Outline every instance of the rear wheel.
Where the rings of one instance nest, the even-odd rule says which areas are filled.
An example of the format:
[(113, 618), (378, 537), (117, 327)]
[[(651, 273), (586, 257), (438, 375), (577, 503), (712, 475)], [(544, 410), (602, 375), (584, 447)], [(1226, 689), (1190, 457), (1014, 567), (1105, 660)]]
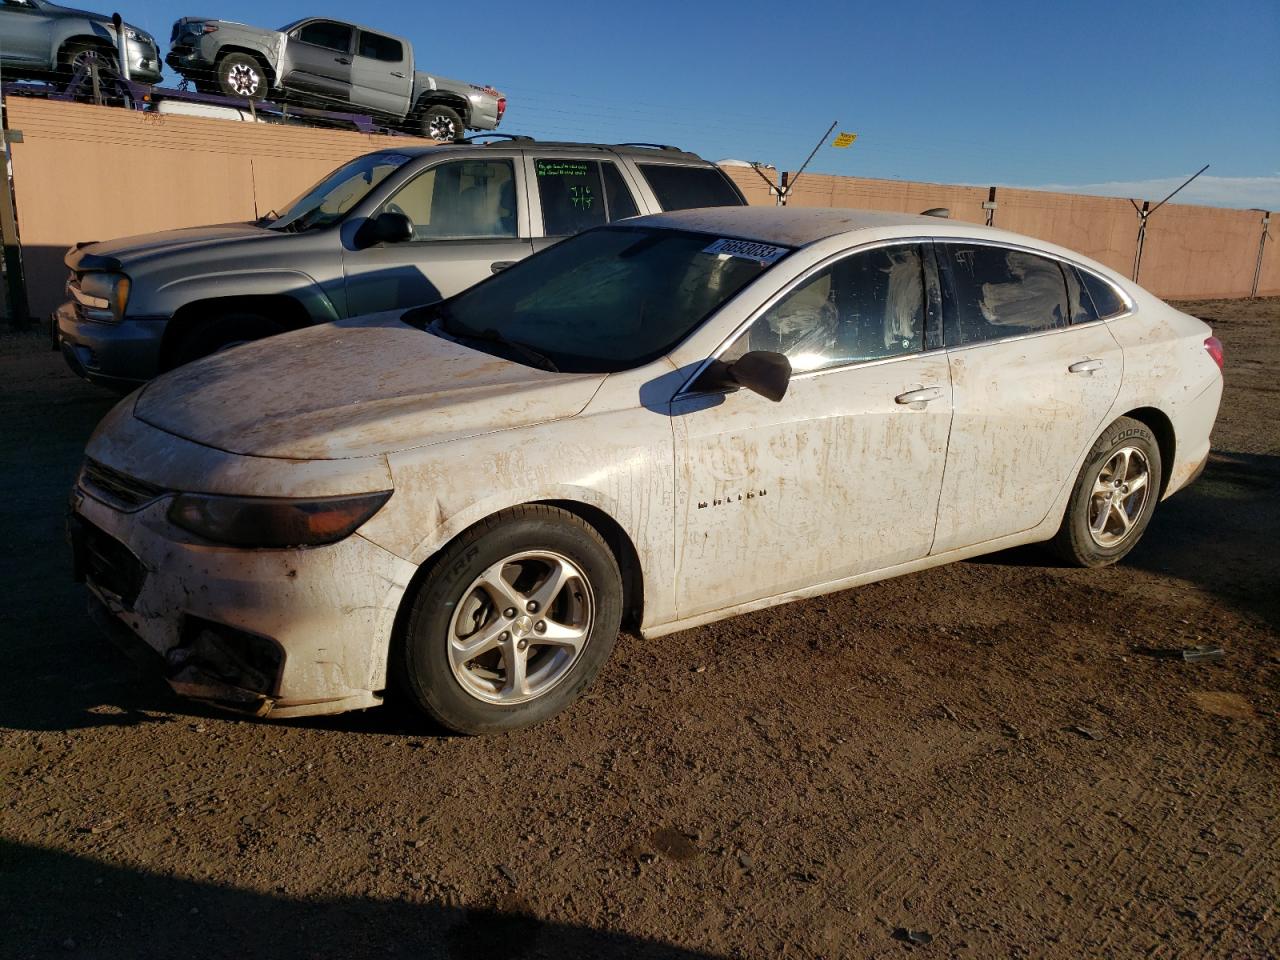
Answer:
[(246, 313), (228, 313), (209, 319), (187, 333), (177, 342), (170, 355), (169, 370), (209, 355), (249, 342), (284, 332), (284, 328), (278, 323), (258, 314)]
[(441, 104), (430, 104), (421, 111), (418, 117), (418, 132), (421, 136), (441, 141), (450, 142), (462, 139), (465, 134), (465, 127), (463, 119), (457, 111), (451, 107)]
[(609, 656), (617, 636), (622, 612), (622, 583), (615, 557), (596, 531), (577, 516), (549, 505), (529, 505), (502, 512), (461, 535), (437, 560), (416, 593), (393, 654), (391, 678), (404, 698), (445, 726), (460, 733), (485, 734), (527, 726), (550, 717), (570, 704), (590, 685)]
[(1096, 567), (1116, 563), (1135, 546), (1149, 523), (1158, 501), (1162, 474), (1161, 456), (1157, 440), (1144, 423), (1125, 416), (1114, 422), (1095, 443), (1079, 474), (1060, 529), (1052, 543), (1054, 550), (1067, 562), (1081, 566)]
[(222, 93), (228, 96), (255, 100), (265, 97), (267, 90), (267, 84), (265, 72), (261, 64), (253, 57), (247, 54), (235, 52), (226, 55), (218, 64), (217, 74), (219, 87)]

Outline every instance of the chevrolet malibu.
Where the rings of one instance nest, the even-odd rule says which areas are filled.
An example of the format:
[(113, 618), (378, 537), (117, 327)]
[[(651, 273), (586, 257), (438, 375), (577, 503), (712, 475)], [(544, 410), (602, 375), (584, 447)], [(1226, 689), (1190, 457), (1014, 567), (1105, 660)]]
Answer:
[(602, 669), (624, 624), (648, 637), (1025, 543), (1048, 541), (1064, 561), (1093, 567), (1117, 562), (1139, 541), (1160, 501), (1189, 484), (1204, 466), (1222, 389), (1222, 348), (1206, 326), (1082, 255), (1010, 233), (936, 218), (826, 209), (724, 208), (652, 216), (579, 234), (441, 303), (334, 323), (226, 351), (158, 379), (120, 403), (93, 434), (73, 495), (71, 542), (100, 619), (158, 653), (171, 686), (184, 694), (258, 714), (285, 717), (374, 707), (390, 692), (457, 732), (488, 733), (542, 721), (575, 700)]

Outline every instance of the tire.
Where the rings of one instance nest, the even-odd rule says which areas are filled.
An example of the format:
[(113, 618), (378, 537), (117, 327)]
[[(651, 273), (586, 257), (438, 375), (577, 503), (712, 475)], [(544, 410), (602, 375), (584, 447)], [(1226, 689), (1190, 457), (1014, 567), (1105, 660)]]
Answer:
[(173, 348), (166, 370), (175, 368), (212, 354), (238, 345), (284, 332), (284, 328), (279, 324), (261, 315), (249, 313), (227, 313), (204, 321), (180, 339)]
[[(623, 605), (622, 581), (616, 559), (599, 534), (579, 517), (550, 505), (528, 505), (500, 512), (462, 534), (437, 558), (416, 590), (393, 648), (389, 667), (395, 694), (453, 732), (475, 735), (511, 730), (543, 721), (564, 709), (588, 688), (608, 658), (618, 635)], [(529, 606), (530, 599), (550, 601), (546, 607)], [(559, 573), (558, 586), (551, 585), (553, 571)], [(524, 663), (524, 674), (508, 665)]]
[(219, 61), (217, 68), (217, 78), (220, 91), (227, 96), (253, 100), (265, 98), (268, 87), (265, 70), (260, 62), (254, 57), (243, 53), (233, 52), (228, 54)]
[(463, 119), (455, 109), (443, 104), (429, 104), (418, 113), (418, 133), (423, 137), (447, 142), (461, 140), (465, 135), (465, 125)]
[(74, 73), (83, 58), (90, 53), (96, 54), (99, 64), (100, 73), (115, 76), (119, 74), (118, 56), (114, 51), (106, 47), (84, 43), (70, 43), (61, 51), (59, 66), (64, 75), (68, 78)]
[(1100, 567), (1118, 562), (1137, 544), (1150, 521), (1159, 499), (1163, 466), (1157, 440), (1146, 424), (1123, 416), (1107, 428), (1089, 453), (1074, 486), (1060, 529), (1050, 546), (1067, 563), (1085, 567)]

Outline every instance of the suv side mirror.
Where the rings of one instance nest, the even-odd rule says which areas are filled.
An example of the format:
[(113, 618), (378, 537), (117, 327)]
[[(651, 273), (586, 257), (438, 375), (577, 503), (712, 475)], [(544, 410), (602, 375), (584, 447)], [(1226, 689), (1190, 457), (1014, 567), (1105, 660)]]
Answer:
[(786, 394), (792, 372), (790, 361), (784, 354), (768, 351), (750, 351), (732, 363), (726, 364), (717, 360), (712, 362), (698, 379), (695, 386), (700, 389), (718, 389), (744, 387), (774, 402), (780, 402)]
[(402, 213), (384, 212), (368, 220), (360, 227), (353, 239), (357, 249), (364, 249), (380, 243), (396, 243), (412, 240), (414, 233), (412, 222)]

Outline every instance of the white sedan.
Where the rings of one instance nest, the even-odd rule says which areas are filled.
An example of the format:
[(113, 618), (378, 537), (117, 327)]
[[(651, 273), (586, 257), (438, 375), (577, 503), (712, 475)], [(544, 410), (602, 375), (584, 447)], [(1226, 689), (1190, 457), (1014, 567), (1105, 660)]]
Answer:
[(1222, 349), (1208, 327), (1084, 256), (1014, 234), (936, 218), (827, 209), (723, 208), (646, 217), (573, 237), (440, 304), (324, 325), (225, 352), (162, 377), (123, 401), (94, 433), (73, 495), (72, 542), (102, 619), (161, 654), (170, 683), (181, 692), (263, 715), (292, 716), (374, 707), (390, 691), (454, 730), (481, 734), (535, 723), (566, 707), (600, 672), (624, 624), (648, 638), (764, 607), (1041, 540), (1072, 564), (1113, 564), (1137, 543), (1160, 501), (1190, 483), (1204, 466), (1222, 389)]

